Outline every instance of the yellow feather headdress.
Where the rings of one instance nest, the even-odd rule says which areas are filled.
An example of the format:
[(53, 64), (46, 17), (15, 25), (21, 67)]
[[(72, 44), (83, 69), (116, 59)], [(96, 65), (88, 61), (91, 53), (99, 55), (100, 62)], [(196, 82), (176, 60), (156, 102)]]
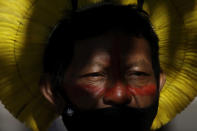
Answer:
[[(50, 105), (42, 96), (39, 89), (38, 84), (42, 71), (42, 58), (44, 49), (47, 42), (48, 35), (55, 25), (63, 16), (63, 12), (72, 10), (72, 5), (71, 0), (0, 0), (0, 99), (7, 109), (18, 119), (25, 123), (35, 131), (46, 130), (56, 116), (55, 111), (50, 108)], [(194, 98), (197, 94), (197, 0), (145, 0), (144, 3), (143, 9), (149, 13), (151, 21), (155, 30), (159, 37), (160, 55), (161, 66), (166, 74), (167, 76), (167, 81), (160, 95), (158, 113), (152, 125), (152, 129), (156, 129), (167, 123), (186, 107)], [(78, 8), (105, 1), (106, 0), (78, 0)], [(137, 0), (107, 0), (115, 3), (127, 5), (130, 4), (137, 4)]]

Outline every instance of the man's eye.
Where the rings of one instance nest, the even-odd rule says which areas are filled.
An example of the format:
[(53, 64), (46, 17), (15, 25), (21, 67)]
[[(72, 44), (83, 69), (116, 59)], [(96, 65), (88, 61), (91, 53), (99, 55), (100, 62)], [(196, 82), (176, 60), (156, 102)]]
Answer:
[(135, 72), (128, 72), (127, 75), (130, 76), (149, 76), (151, 75), (145, 72), (137, 71), (133, 71)]
[(106, 74), (98, 72), (93, 72), (95, 73), (90, 73), (79, 76), (82, 78), (85, 77), (100, 77), (101, 76), (102, 77)]
[(105, 74), (101, 72), (92, 72), (94, 73), (90, 73), (84, 74), (79, 76), (79, 80), (81, 80), (87, 84), (88, 83), (94, 84), (92, 83), (103, 81), (105, 78)]

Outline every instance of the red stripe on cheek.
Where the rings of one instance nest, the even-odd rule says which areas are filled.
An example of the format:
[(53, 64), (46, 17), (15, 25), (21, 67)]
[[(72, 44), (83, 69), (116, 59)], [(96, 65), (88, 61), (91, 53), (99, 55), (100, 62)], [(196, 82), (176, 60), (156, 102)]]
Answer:
[(135, 95), (154, 95), (156, 92), (156, 86), (154, 85), (149, 85), (145, 86), (137, 87), (129, 86), (128, 88), (131, 93)]

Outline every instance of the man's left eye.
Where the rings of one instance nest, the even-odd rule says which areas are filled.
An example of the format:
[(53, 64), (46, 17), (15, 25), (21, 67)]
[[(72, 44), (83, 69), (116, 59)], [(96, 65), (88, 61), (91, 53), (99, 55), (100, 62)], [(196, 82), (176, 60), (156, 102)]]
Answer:
[(131, 75), (142, 76), (149, 76), (149, 74), (144, 72), (135, 72)]
[(137, 76), (135, 77), (142, 76), (149, 76), (151, 75), (145, 72), (139, 71), (130, 71), (132, 72), (128, 72), (127, 75), (128, 76)]

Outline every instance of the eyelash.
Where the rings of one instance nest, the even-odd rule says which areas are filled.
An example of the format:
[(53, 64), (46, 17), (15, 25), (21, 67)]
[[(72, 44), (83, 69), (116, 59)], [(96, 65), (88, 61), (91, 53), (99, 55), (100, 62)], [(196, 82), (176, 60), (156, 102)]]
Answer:
[[(99, 77), (99, 76), (103, 77), (107, 74), (99, 72), (93, 72), (95, 73), (91, 73), (85, 74), (79, 77)], [(128, 71), (127, 76), (135, 75), (136, 76), (149, 76), (151, 75), (145, 72), (137, 71), (133, 71), (135, 72), (129, 72)]]
[(106, 75), (104, 73), (96, 72), (92, 73), (85, 74), (79, 77), (97, 77), (101, 76), (104, 77)]
[(133, 72), (129, 72), (128, 71), (127, 76), (135, 75), (136, 76), (149, 76), (151, 75), (145, 72), (137, 71), (131, 71)]

